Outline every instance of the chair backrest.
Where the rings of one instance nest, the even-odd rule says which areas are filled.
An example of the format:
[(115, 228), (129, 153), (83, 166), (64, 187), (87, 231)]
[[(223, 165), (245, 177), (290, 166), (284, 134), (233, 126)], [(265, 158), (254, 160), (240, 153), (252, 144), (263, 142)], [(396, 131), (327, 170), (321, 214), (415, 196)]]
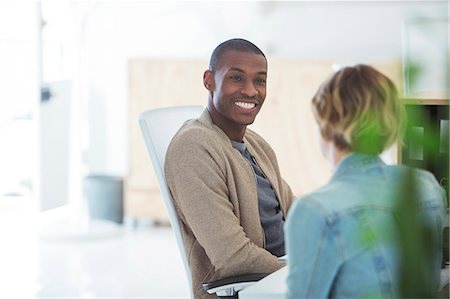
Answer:
[(179, 219), (174, 207), (169, 189), (166, 180), (164, 170), (164, 164), (166, 152), (169, 144), (175, 134), (186, 120), (196, 118), (200, 115), (204, 108), (202, 105), (190, 105), (188, 106), (175, 106), (171, 107), (154, 109), (146, 111), (140, 114), (139, 119), (139, 124), (158, 182), (168, 213), (177, 242), (183, 262), (188, 279), (189, 286), (191, 289), (191, 297), (192, 295), (192, 279), (187, 257), (184, 246), (180, 226)]

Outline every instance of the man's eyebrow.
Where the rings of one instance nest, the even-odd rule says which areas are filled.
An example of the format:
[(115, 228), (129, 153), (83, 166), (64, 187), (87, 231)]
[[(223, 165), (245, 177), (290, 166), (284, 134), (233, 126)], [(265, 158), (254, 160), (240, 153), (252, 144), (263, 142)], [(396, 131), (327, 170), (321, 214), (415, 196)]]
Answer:
[[(245, 73), (245, 71), (237, 67), (232, 67), (231, 66), (230, 71), (237, 71), (243, 73)], [(263, 75), (267, 75), (267, 71), (262, 71), (258, 72), (258, 74)]]

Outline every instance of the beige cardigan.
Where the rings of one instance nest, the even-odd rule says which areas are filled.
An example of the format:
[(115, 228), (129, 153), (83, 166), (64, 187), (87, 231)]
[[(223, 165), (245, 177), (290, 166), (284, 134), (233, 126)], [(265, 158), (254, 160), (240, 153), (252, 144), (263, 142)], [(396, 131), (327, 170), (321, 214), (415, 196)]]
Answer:
[[(264, 249), (264, 235), (259, 217), (256, 179), (251, 167), (238, 150), (234, 149), (227, 135), (219, 128), (213, 124), (208, 111), (205, 109), (199, 119), (187, 121), (177, 133), (170, 144), (166, 155), (165, 170), (167, 181), (174, 200), (174, 205), (181, 222), (182, 233), (191, 271), (195, 298), (212, 298), (202, 289), (202, 283), (240, 274), (251, 273), (270, 273), (284, 266), (277, 258)], [(270, 146), (257, 134), (247, 128), (244, 140), (250, 153), (255, 157), (258, 164), (271, 183), (279, 199), (282, 210), (285, 216), (294, 198), (291, 189), (281, 177), (275, 154)]]

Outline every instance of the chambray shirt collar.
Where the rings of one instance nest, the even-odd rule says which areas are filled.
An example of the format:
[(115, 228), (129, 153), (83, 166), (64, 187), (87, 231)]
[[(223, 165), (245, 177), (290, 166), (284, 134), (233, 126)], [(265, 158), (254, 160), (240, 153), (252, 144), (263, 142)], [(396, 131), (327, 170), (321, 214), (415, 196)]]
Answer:
[(385, 164), (378, 155), (370, 155), (358, 153), (351, 153), (344, 157), (338, 164), (332, 176), (331, 181), (343, 175), (352, 173), (356, 171), (360, 171), (362, 169), (368, 169), (373, 167), (377, 167), (385, 165)]

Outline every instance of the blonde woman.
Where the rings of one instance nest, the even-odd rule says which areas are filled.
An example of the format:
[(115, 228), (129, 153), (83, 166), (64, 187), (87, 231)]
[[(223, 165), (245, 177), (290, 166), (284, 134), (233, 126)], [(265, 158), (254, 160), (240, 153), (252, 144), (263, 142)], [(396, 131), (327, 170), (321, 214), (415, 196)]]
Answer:
[(356, 298), (397, 297), (402, 296), (399, 265), (402, 255), (399, 240), (399, 226), (398, 199), (406, 194), (403, 182), (411, 172), (414, 176), (414, 194), (418, 199), (419, 222), (429, 227), (429, 261), (426, 265), (430, 274), (420, 283), (427, 288), (426, 294), (435, 294), (439, 285), (441, 254), (441, 234), (444, 221), (444, 205), (445, 193), (431, 173), (397, 165), (387, 165), (377, 156), (394, 143), (402, 132), (405, 120), (403, 108), (400, 104), (395, 86), (391, 80), (370, 66), (357, 65), (339, 70), (321, 85), (312, 101), (312, 109), (320, 131), (322, 152), (333, 168), (334, 172), (329, 182), (318, 190), (295, 201), (288, 215), (285, 229), (289, 271), (287, 281), (289, 298)]

